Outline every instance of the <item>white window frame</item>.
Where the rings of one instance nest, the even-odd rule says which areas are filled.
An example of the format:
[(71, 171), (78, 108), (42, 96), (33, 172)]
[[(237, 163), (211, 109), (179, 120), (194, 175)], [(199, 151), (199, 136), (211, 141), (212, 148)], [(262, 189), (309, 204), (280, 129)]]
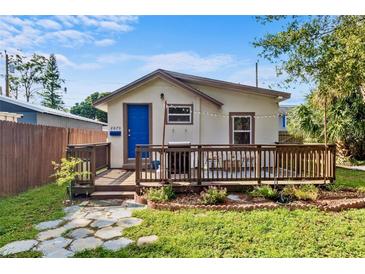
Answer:
[[(193, 124), (193, 105), (189, 104), (168, 104), (167, 107), (167, 111), (166, 124)], [(178, 108), (180, 107), (181, 108), (189, 108), (191, 113), (187, 114), (180, 113), (176, 114), (170, 114), (169, 108)], [(189, 121), (170, 121), (170, 116), (189, 116)]]
[[(233, 115), (232, 117), (231, 115), (232, 122), (231, 120), (232, 126), (232, 143), (235, 144), (234, 132), (235, 133), (244, 132), (248, 132), (249, 134), (249, 144), (252, 144), (252, 116), (250, 115)], [(250, 129), (248, 130), (235, 130), (234, 127), (234, 119), (236, 118), (249, 118), (250, 122)]]

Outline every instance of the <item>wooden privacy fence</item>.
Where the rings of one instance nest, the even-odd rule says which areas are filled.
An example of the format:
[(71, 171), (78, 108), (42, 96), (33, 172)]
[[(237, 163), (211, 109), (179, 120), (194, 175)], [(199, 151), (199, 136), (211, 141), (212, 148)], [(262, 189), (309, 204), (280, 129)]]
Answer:
[(51, 162), (54, 161), (58, 162), (61, 158), (66, 156), (66, 148), (70, 139), (75, 143), (84, 142), (105, 142), (107, 137), (107, 132), (91, 130), (72, 128), (73, 129), (45, 126), (0, 121), (0, 196), (5, 196), (18, 193), (32, 187), (39, 186), (50, 182), (54, 180), (51, 176), (54, 172)]
[(82, 163), (77, 166), (77, 172), (81, 172), (83, 174), (77, 178), (75, 184), (89, 184), (94, 185), (95, 181), (96, 174), (101, 170), (106, 168), (110, 168), (110, 143), (96, 143), (94, 144), (74, 144), (68, 145), (67, 150), (67, 158), (72, 158), (70, 157), (81, 159)]
[(335, 145), (291, 145), (192, 145), (188, 147), (165, 147), (162, 155), (162, 146), (148, 145), (139, 145), (136, 149), (136, 184), (138, 185), (142, 182), (197, 182), (198, 186), (202, 182), (237, 181), (254, 181), (259, 184), (263, 181), (274, 183), (280, 182), (310, 180), (317, 183), (325, 183), (335, 180), (335, 158), (336, 150)]

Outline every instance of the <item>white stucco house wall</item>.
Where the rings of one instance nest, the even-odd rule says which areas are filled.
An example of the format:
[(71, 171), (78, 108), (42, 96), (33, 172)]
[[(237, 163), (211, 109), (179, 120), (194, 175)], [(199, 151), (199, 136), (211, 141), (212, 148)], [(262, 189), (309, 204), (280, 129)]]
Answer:
[(95, 107), (108, 113), (109, 140), (111, 144), (111, 168), (121, 168), (133, 164), (136, 144), (152, 144), (161, 145), (163, 132), (165, 101), (167, 106), (167, 112), (165, 142), (178, 141), (186, 141), (197, 144), (273, 144), (278, 141), (279, 125), (278, 126), (279, 103), (291, 97), (289, 93), (260, 88), (212, 79), (158, 69), (115, 91), (94, 103)]

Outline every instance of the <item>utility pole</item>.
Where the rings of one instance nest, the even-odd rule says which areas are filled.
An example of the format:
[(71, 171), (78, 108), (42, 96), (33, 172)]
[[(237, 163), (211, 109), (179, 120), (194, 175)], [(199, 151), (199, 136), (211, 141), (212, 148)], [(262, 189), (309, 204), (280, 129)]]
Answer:
[(256, 79), (256, 86), (258, 89), (258, 60), (255, 65)]
[(5, 95), (8, 97), (10, 97), (9, 80), (9, 70), (8, 66), (9, 60), (8, 55), (5, 49), (4, 53), (5, 51)]

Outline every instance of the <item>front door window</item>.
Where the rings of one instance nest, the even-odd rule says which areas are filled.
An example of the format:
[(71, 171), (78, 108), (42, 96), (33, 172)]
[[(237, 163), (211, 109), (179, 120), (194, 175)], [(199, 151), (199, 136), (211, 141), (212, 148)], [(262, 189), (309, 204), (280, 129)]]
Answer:
[(242, 115), (238, 116), (232, 116), (232, 143), (235, 144), (251, 144), (252, 142), (252, 116), (248, 115)]

